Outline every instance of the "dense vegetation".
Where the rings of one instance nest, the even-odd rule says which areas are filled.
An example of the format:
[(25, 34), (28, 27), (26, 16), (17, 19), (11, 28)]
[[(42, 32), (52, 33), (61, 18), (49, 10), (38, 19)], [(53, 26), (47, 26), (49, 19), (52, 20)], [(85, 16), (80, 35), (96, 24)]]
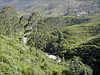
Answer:
[[(9, 75), (13, 74), (20, 75), (91, 75), (91, 74), (95, 75), (99, 75), (100, 73), (100, 21), (99, 6), (99, 2), (98, 0), (94, 2), (91, 1), (85, 2), (85, 0), (72, 0), (68, 1), (68, 0), (60, 2), (61, 1), (54, 1), (50, 0), (44, 1), (39, 1), (41, 0), (34, 1), (34, 4), (29, 5), (25, 0), (26, 6), (21, 7), (20, 5), (18, 7), (20, 8), (17, 8), (17, 4), (24, 5), (24, 3), (20, 3), (20, 1), (17, 1), (13, 2), (12, 0), (9, 2), (10, 1), (5, 1), (3, 5), (2, 3), (3, 8), (0, 13), (0, 74), (3, 75)], [(57, 59), (50, 59), (44, 52), (48, 52), (57, 56), (57, 58)], [(59, 57), (63, 58), (61, 62), (56, 62)], [(14, 6), (8, 5), (6, 5), (5, 2), (11, 3)], [(74, 7), (72, 6), (75, 2), (76, 4)], [(15, 9), (16, 7), (18, 11), (18, 13)], [(84, 13), (85, 11), (85, 14), (81, 14)], [(30, 3), (32, 3), (31, 0)], [(19, 9), (22, 8), (22, 10)], [(31, 12), (31, 14), (28, 13)], [(82, 11), (84, 12), (79, 12)]]
[[(36, 53), (36, 49), (34, 47), (24, 46), (23, 46), (22, 42), (18, 41), (18, 39), (14, 40), (11, 40), (11, 39), (4, 36), (1, 36), (0, 34), (0, 40), (1, 38), (0, 43), (0, 74), (3, 75), (9, 75), (13, 74), (22, 75), (69, 75), (86, 74), (92, 74), (92, 71), (89, 66), (86, 65), (82, 63), (80, 58), (76, 57), (73, 58), (66, 62), (64, 60), (61, 62), (57, 62), (57, 60), (50, 59), (50, 58), (45, 55), (45, 53), (40, 50), (38, 50), (38, 56), (37, 58), (35, 51)], [(73, 68), (76, 66), (77, 66), (77, 67), (77, 69)], [(71, 66), (68, 65), (70, 64)], [(80, 66), (78, 66), (76, 65), (78, 65)], [(88, 71), (85, 71), (86, 70)]]
[(50, 59), (50, 58), (45, 55), (46, 54), (41, 51), (39, 49), (38, 52), (39, 56), (37, 58), (35, 51), (36, 53), (36, 49), (33, 47), (30, 48), (29, 46), (22, 46), (24, 45), (20, 43), (22, 42), (18, 43), (18, 40), (9, 40), (11, 39), (4, 36), (0, 36), (0, 74), (3, 75), (10, 75), (14, 74), (21, 75), (56, 75), (54, 74), (59, 75), (64, 75), (68, 74), (69, 75), (73, 75), (72, 71), (68, 68), (67, 64), (62, 63), (58, 63), (57, 60)]
[(78, 18), (73, 16), (67, 17), (69, 16), (60, 16), (56, 17), (52, 17), (46, 18), (44, 20), (45, 24), (46, 22), (50, 30), (55, 30), (56, 28), (56, 31), (59, 27), (61, 29), (68, 26), (72, 26), (76, 24), (86, 23), (90, 22), (90, 19), (92, 18), (79, 18), (81, 17)]
[[(60, 23), (63, 23), (61, 22), (59, 22), (59, 25), (51, 27), (54, 28), (51, 30), (54, 30), (50, 32), (52, 40), (48, 43), (50, 44), (47, 44), (46, 49), (46, 51), (50, 52), (54, 54), (56, 54), (62, 57), (65, 57), (67, 59), (73, 58), (75, 56), (79, 56), (83, 59), (82, 61), (86, 64), (90, 65), (93, 69), (94, 71), (94, 75), (99, 75), (100, 71), (98, 70), (100, 70), (99, 65), (100, 61), (99, 63), (100, 56), (99, 52), (100, 50), (99, 46), (100, 46), (100, 21), (99, 23), (100, 19), (100, 15), (96, 16), (92, 18), (90, 18), (87, 22), (87, 18), (85, 22), (80, 24), (74, 25), (72, 27), (72, 24), (69, 25), (71, 26), (66, 26), (61, 28), (60, 25)], [(49, 23), (49, 21), (50, 21), (52, 20), (48, 20), (48, 24), (48, 25), (51, 24), (51, 25), (54, 24), (54, 22), (51, 23), (53, 24)], [(61, 29), (59, 33), (57, 29), (56, 31), (56, 27), (60, 29)], [(68, 22), (71, 23), (72, 23), (73, 22)], [(84, 17), (83, 19), (85, 19)], [(63, 40), (60, 40), (61, 39)], [(58, 42), (59, 41), (61, 42)]]

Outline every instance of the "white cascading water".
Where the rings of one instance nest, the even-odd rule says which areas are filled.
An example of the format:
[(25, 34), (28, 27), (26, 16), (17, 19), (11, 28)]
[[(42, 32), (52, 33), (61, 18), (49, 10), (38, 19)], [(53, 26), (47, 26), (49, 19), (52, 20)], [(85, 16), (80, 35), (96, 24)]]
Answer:
[[(57, 56), (53, 55), (50, 54), (45, 52), (45, 53), (48, 57), (53, 59), (57, 59)], [(60, 57), (57, 61), (57, 62), (61, 62), (61, 58)]]

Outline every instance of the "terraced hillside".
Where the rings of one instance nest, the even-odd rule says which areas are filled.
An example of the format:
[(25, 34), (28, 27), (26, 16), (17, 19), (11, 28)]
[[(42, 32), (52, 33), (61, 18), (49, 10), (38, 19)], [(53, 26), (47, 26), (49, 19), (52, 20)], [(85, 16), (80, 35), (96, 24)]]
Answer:
[[(99, 34), (100, 34), (100, 21), (99, 23), (100, 19), (100, 15), (90, 18), (85, 18), (81, 19), (83, 20), (79, 19), (79, 22), (73, 21), (70, 20), (72, 18), (68, 19), (71, 21), (68, 21), (65, 26), (63, 26), (64, 22), (63, 24), (62, 21), (65, 22), (67, 21), (65, 20), (66, 21), (59, 19), (56, 21), (54, 22), (53, 20), (52, 23), (49, 19), (48, 24), (49, 22), (48, 26), (51, 22), (52, 24), (50, 26), (51, 29), (55, 31), (51, 31), (50, 33), (55, 36), (57, 37), (58, 36), (57, 33), (57, 29), (61, 29), (61, 30), (63, 34), (64, 39), (67, 41), (68, 41), (69, 45), (70, 48), (75, 47), (81, 44), (82, 43), (87, 42), (87, 41), (92, 39)], [(60, 22), (56, 25), (55, 22), (57, 22), (58, 21)], [(76, 20), (76, 18), (73, 18), (73, 20)], [(73, 22), (77, 22), (75, 23), (72, 25)], [(68, 24), (71, 26), (66, 25)], [(67, 19), (69, 18), (67, 17), (66, 17)], [(78, 23), (80, 24), (77, 24)]]
[[(100, 61), (100, 15), (93, 17), (87, 22), (79, 24), (76, 24), (72, 26), (66, 26), (65, 28), (63, 27), (61, 28), (58, 24), (58, 29), (62, 28), (61, 29), (60, 33), (59, 34), (58, 30), (51, 31), (50, 33), (52, 36), (53, 40), (51, 41), (47, 47), (47, 52), (49, 48), (49, 52), (51, 51), (52, 53), (60, 55), (62, 58), (63, 56), (67, 59), (73, 58), (74, 56), (78, 56), (82, 58), (83, 59), (82, 61), (86, 64), (90, 65), (94, 71), (93, 70), (93, 75), (99, 75), (100, 73), (100, 63), (99, 65)], [(60, 38), (61, 40), (59, 45), (58, 39)], [(56, 25), (55, 27), (57, 27)], [(50, 45), (52, 46), (49, 46)], [(60, 48), (59, 46), (60, 45)], [(58, 50), (59, 49), (61, 50)]]
[(58, 17), (53, 17), (45, 18), (44, 20), (45, 24), (46, 22), (48, 26), (51, 31), (54, 30), (66, 28), (66, 27), (76, 25), (77, 24), (78, 25), (84, 23), (89, 23), (91, 19), (90, 17), (86, 18), (77, 17), (73, 16), (56, 16)]

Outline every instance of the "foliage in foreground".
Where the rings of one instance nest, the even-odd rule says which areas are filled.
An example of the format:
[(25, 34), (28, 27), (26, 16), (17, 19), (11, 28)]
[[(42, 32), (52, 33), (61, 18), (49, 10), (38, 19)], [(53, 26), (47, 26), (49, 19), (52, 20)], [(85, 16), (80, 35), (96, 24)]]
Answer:
[[(21, 43), (23, 42), (18, 42), (18, 40), (10, 40), (10, 39), (3, 36), (0, 36), (0, 63), (0, 72), (1, 70), (0, 74), (3, 75), (7, 74), (8, 75), (14, 74), (21, 75), (77, 75), (77, 70), (78, 72), (81, 68), (81, 72), (78, 73), (84, 75), (90, 74), (88, 75), (92, 74), (92, 69), (89, 67), (85, 66), (85, 64), (83, 64), (79, 59), (78, 61), (78, 57), (72, 59), (75, 59), (73, 60), (71, 59), (67, 62), (64, 61), (64, 60), (61, 62), (57, 62), (57, 60), (50, 59), (50, 58), (45, 55), (45, 53), (39, 50), (38, 51), (38, 57), (37, 57), (35, 52), (36, 52), (35, 48), (32, 48), (28, 46), (23, 46)], [(78, 65), (77, 69), (75, 69), (75, 65), (76, 66)], [(71, 63), (74, 62), (76, 63)]]
[(22, 75), (64, 75), (68, 74), (69, 75), (73, 75), (73, 74), (71, 70), (70, 71), (66, 64), (65, 65), (62, 63), (58, 63), (57, 60), (54, 60), (47, 57), (43, 52), (38, 50), (38, 58), (36, 55), (35, 50), (36, 52), (35, 48), (31, 48), (27, 46), (24, 47), (22, 44), (17, 43), (18, 40), (10, 40), (10, 39), (3, 36), (0, 36), (0, 70), (1, 75), (5, 75), (5, 74), (9, 75), (13, 74)]

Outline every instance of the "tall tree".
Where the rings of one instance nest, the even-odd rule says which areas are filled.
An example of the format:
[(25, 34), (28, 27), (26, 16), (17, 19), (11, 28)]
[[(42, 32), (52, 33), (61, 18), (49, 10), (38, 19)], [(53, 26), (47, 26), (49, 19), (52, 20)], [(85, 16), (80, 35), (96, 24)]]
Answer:
[(67, 11), (68, 17), (71, 12), (71, 8), (69, 7), (68, 6)]
[(63, 44), (63, 40), (64, 40), (62, 31), (59, 29), (57, 30), (58, 36), (58, 41), (57, 39), (58, 47), (58, 51), (60, 51)]
[(19, 23), (19, 27), (21, 32), (21, 36), (23, 40), (24, 45), (25, 45), (25, 41), (24, 40), (25, 36), (24, 31), (25, 33), (25, 26), (27, 23), (27, 21), (25, 17), (24, 16), (24, 15), (20, 17)]
[(16, 29), (16, 27), (15, 27), (18, 22), (18, 17), (16, 16), (18, 16), (15, 9), (10, 5), (6, 5), (8, 6), (5, 6), (1, 12), (2, 16), (1, 15), (2, 19), (2, 22), (5, 28), (6, 34), (8, 37), (10, 33), (11, 40), (12, 38), (13, 31), (14, 33)]
[[(35, 43), (36, 51), (36, 55), (37, 53), (38, 48), (39, 48), (44, 44), (46, 43), (46, 36), (45, 35), (47, 27), (45, 23), (44, 24), (43, 19), (38, 12), (33, 12), (35, 13), (32, 13), (28, 20), (27, 28), (28, 26), (30, 29), (31, 30), (26, 30), (26, 32), (29, 31), (28, 39), (34, 42)], [(40, 47), (40, 45), (41, 45), (41, 46)]]
[[(4, 34), (4, 32), (5, 32), (3, 28), (4, 28), (1, 20), (3, 18), (1, 17), (0, 18), (0, 35)], [(1, 12), (0, 11), (0, 16), (1, 16)]]

